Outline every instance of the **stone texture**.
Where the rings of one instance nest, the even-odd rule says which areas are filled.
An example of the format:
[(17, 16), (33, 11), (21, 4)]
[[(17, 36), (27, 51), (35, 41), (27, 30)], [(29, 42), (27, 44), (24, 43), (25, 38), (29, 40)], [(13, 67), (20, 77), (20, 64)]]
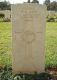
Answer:
[(12, 5), (12, 12), (11, 10), (12, 16), (12, 20), (13, 30), (12, 28), (13, 32), (12, 37), (14, 38), (12, 39), (13, 45), (13, 63), (12, 61), (13, 67), (13, 72), (16, 73), (22, 72), (23, 73), (32, 73), (36, 72), (40, 73), (38, 72), (43, 72), (45, 68), (45, 62), (44, 64), (45, 58), (44, 50), (45, 48), (44, 49), (45, 42), (44, 44), (45, 40), (45, 33), (46, 19), (45, 21), (46, 13), (46, 7), (43, 5), (33, 4), (23, 3), (25, 4), (20, 4)]

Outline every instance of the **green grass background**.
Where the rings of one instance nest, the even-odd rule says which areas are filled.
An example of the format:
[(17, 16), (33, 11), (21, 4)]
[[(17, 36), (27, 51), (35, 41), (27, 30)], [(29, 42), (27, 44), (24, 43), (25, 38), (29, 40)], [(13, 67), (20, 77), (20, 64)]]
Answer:
[(12, 45), (11, 47), (12, 43), (11, 45), (12, 41), (11, 43), (12, 39), (12, 28), (11, 23), (5, 22), (0, 22), (0, 65), (6, 65), (7, 63), (7, 65), (11, 64), (12, 55), (11, 57), (12, 51)]
[(45, 46), (46, 50), (45, 49), (46, 56), (46, 66), (55, 67), (57, 66), (57, 23), (53, 22), (50, 22), (46, 24), (46, 44), (45, 42), (46, 48)]
[[(12, 27), (10, 22), (0, 22), (0, 65), (11, 65), (12, 61)], [(45, 54), (46, 58), (45, 56), (45, 62), (46, 66), (50, 66), (53, 67), (57, 66), (57, 23), (55, 22), (48, 22), (50, 23), (46, 23), (46, 34), (45, 47)]]

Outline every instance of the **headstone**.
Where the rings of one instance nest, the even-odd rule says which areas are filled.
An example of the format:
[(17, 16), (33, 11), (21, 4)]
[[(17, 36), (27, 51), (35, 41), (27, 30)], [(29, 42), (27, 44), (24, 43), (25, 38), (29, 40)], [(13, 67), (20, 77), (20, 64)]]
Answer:
[(11, 11), (9, 10), (5, 10), (4, 12), (5, 16), (5, 20), (6, 19), (10, 20), (11, 18)]
[(20, 4), (12, 5), (12, 13), (11, 11), (12, 15), (12, 19), (13, 31), (12, 37), (14, 38), (12, 38), (13, 44), (13, 63), (12, 61), (13, 67), (13, 72), (16, 73), (21, 73), (19, 72), (24, 73), (32, 73), (37, 72), (39, 73), (44, 71), (45, 67), (45, 62), (44, 64), (45, 58), (44, 50), (45, 48), (44, 49), (45, 42), (44, 44), (45, 40), (45, 33), (46, 19), (45, 21), (46, 13), (46, 6), (42, 5), (35, 4), (29, 3), (31, 4), (27, 3), (23, 3), (25, 4)]
[(9, 10), (0, 10), (0, 14), (4, 14), (4, 18), (2, 19), (5, 21), (10, 21), (11, 19), (11, 11)]

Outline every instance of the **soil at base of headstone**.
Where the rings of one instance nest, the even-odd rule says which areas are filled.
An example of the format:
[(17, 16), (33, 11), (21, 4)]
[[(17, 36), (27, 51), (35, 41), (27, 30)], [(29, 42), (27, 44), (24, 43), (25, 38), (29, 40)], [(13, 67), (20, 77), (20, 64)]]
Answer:
[(47, 72), (52, 75), (53, 75), (53, 80), (57, 80), (57, 68), (49, 68), (45, 70), (47, 71), (45, 72)]

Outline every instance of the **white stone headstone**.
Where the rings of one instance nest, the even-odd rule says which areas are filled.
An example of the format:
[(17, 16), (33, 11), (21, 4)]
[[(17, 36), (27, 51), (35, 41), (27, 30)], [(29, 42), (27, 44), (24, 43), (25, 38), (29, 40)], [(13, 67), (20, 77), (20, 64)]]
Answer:
[(45, 60), (44, 48), (45, 49), (44, 47), (45, 43), (44, 44), (45, 40), (45, 33), (46, 19), (45, 20), (46, 14), (46, 6), (42, 5), (35, 4), (31, 3), (30, 4), (28, 3), (23, 3), (25, 4), (20, 4), (12, 5), (12, 13), (11, 11), (12, 15), (12, 19), (13, 31), (12, 37), (14, 38), (12, 38), (13, 46), (13, 63), (12, 61), (13, 67), (13, 72), (16, 73), (22, 72), (23, 73), (32, 73), (36, 72), (40, 73), (38, 72), (43, 72), (45, 68), (45, 62), (44, 64)]

